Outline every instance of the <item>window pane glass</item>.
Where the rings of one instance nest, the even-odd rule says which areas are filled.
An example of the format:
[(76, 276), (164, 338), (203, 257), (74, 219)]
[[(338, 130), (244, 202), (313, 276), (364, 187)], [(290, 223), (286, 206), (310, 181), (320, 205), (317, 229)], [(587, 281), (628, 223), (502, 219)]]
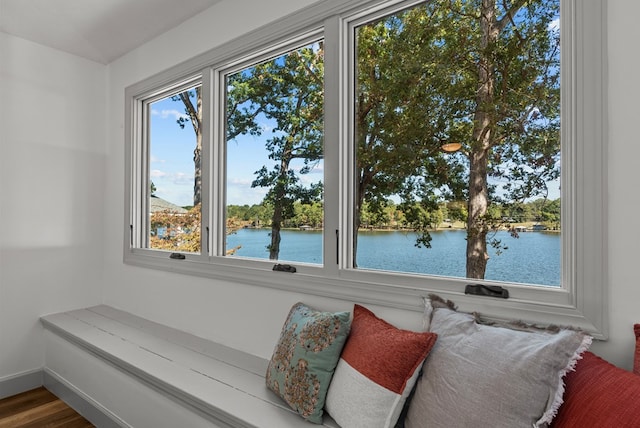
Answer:
[(147, 104), (149, 169), (148, 180), (149, 190), (149, 248), (169, 251), (199, 253), (201, 245), (200, 237), (201, 233), (201, 181), (200, 169), (201, 135), (200, 126), (202, 114), (201, 107), (201, 86), (196, 86)]
[(323, 41), (318, 41), (277, 57), (226, 75), (226, 179), (227, 191), (226, 254), (232, 256), (316, 263), (322, 263), (323, 189), (323, 125), (324, 91)]
[(559, 0), (540, 0), (528, 2), (455, 2), (436, 0), (355, 27), (355, 76), (354, 125), (356, 156), (354, 267), (556, 286), (561, 283), (560, 190), (560, 55)]

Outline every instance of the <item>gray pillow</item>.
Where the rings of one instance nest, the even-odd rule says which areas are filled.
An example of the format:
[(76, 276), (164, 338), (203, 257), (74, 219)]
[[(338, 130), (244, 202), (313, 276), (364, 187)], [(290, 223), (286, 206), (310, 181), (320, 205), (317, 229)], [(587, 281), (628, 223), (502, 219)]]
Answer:
[(438, 334), (438, 340), (426, 361), (405, 421), (405, 428), (446, 427), (490, 427), (494, 428), (545, 427), (551, 422), (561, 404), (564, 389), (563, 378), (566, 372), (572, 369), (580, 356), (591, 344), (591, 337), (580, 332), (568, 329), (543, 330), (519, 324), (517, 330), (504, 326), (493, 326), (479, 323), (474, 315), (455, 311), (452, 304), (445, 305), (435, 295), (426, 304), (432, 308), (424, 313), (430, 320), (430, 330)]

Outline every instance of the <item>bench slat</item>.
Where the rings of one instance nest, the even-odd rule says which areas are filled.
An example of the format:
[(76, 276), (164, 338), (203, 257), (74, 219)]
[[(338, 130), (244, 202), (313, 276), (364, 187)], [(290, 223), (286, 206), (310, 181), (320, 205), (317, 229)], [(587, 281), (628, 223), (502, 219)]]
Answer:
[(105, 305), (99, 305), (87, 309), (108, 318), (113, 319), (121, 323), (144, 331), (173, 343), (231, 364), (236, 364), (263, 377), (266, 372), (268, 362), (264, 359), (211, 341), (191, 334), (188, 334), (180, 330), (163, 325)]

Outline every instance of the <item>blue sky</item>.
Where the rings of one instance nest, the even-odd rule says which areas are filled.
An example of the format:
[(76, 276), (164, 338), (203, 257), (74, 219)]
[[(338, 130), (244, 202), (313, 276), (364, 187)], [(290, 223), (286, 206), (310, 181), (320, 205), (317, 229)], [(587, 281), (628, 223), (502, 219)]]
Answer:
[(184, 116), (184, 109), (181, 103), (175, 102), (169, 98), (151, 104), (151, 120), (150, 178), (156, 187), (156, 195), (173, 203), (180, 206), (193, 204), (193, 181), (194, 177), (193, 150), (195, 146), (195, 135), (189, 123), (182, 130), (176, 121), (179, 117)]
[[(179, 206), (193, 205), (193, 183), (194, 175), (193, 152), (195, 145), (195, 134), (189, 121), (182, 130), (176, 122), (178, 118), (185, 116), (183, 104), (167, 98), (151, 104), (151, 148), (150, 177), (156, 187), (156, 195)], [(275, 163), (267, 158), (268, 154), (265, 148), (265, 139), (272, 135), (272, 127), (264, 116), (261, 124), (264, 136), (254, 136), (246, 135), (238, 137), (227, 145), (227, 203), (235, 205), (258, 204), (262, 201), (267, 189), (263, 188), (251, 188), (251, 184), (255, 177), (254, 173), (264, 165), (271, 167)], [(311, 173), (301, 178), (303, 183), (323, 181), (323, 167), (320, 163)], [(302, 162), (292, 163), (294, 169), (301, 168)]]

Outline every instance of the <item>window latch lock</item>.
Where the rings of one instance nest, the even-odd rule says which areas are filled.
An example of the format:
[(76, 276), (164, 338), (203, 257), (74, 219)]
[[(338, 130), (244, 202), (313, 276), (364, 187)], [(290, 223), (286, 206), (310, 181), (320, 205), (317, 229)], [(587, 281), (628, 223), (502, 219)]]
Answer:
[(171, 253), (170, 258), (171, 259), (182, 260), (186, 259), (186, 256), (184, 254), (178, 253)]
[(295, 273), (297, 269), (293, 266), (286, 264), (275, 264), (273, 267), (273, 271), (278, 271), (282, 272)]
[(469, 294), (473, 295), (493, 297), (500, 298), (509, 298), (509, 294), (508, 290), (500, 286), (492, 286), (480, 284), (468, 284), (465, 288), (465, 294)]

